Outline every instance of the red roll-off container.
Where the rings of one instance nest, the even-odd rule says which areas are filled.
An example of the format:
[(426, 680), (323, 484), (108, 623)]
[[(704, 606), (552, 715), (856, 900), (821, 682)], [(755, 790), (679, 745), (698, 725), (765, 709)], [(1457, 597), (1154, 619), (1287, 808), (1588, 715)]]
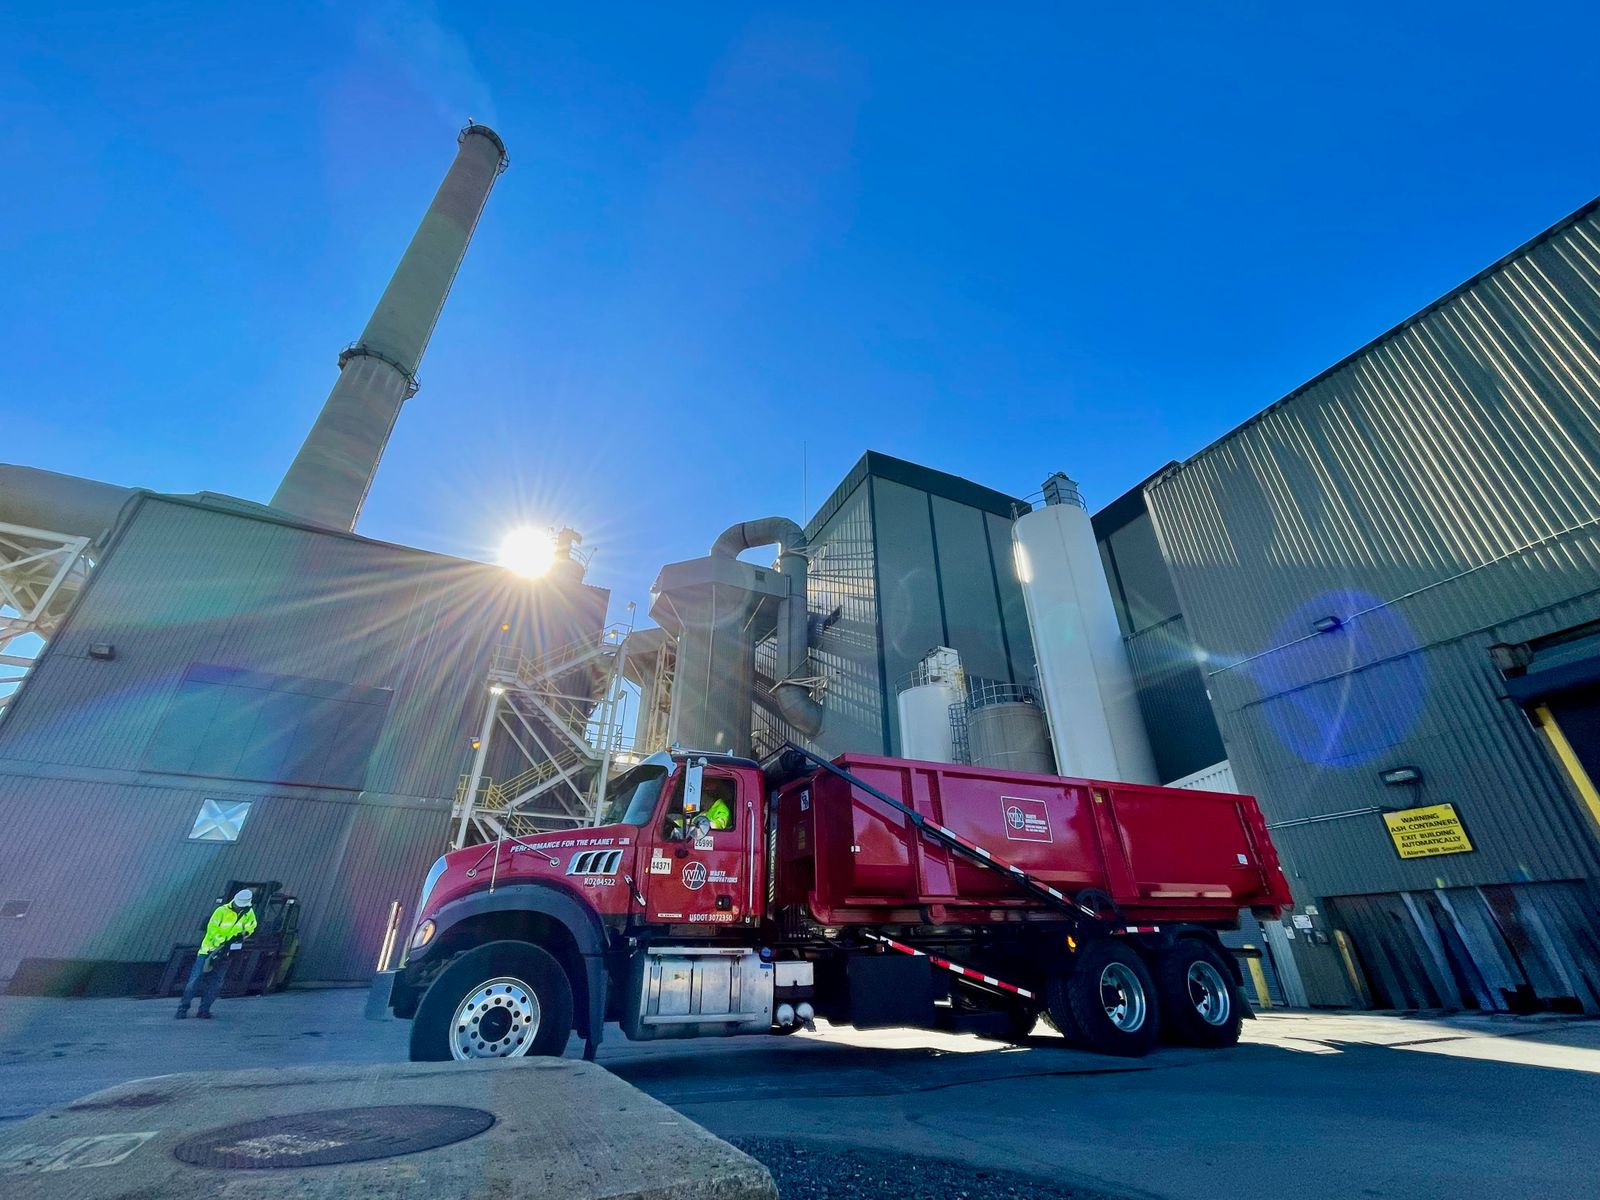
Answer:
[[(845, 770), (920, 814), (1070, 896), (1091, 889), (1109, 896), (1121, 918), (1130, 923), (1183, 921), (1233, 925), (1241, 908), (1279, 912), (1293, 901), (1257, 804), (1251, 796), (1034, 775), (972, 766), (848, 755), (835, 761)], [(819, 772), (779, 789), (776, 902), (803, 905), (822, 924), (927, 923), (997, 923), (1025, 919), (1043, 908), (999, 874), (970, 861), (918, 831), (909, 817), (835, 775)]]

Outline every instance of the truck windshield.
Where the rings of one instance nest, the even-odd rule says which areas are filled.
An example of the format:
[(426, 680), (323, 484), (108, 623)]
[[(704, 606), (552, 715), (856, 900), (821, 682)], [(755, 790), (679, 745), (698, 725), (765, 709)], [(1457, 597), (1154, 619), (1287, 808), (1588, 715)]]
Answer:
[(664, 781), (669, 773), (665, 766), (651, 764), (640, 766), (619, 777), (607, 787), (600, 824), (625, 824), (642, 826), (651, 819)]

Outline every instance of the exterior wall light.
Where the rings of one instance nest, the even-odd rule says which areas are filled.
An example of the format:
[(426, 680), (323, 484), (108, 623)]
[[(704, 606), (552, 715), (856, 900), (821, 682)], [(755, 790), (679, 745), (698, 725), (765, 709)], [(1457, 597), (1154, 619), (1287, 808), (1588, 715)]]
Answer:
[(1344, 623), (1339, 616), (1329, 615), (1317, 619), (1314, 623), (1314, 628), (1317, 633), (1328, 633), (1342, 627)]
[(505, 690), (504, 686), (496, 684), (497, 685), (491, 685), (489, 689), (490, 694), (496, 696), (504, 694)]
[(1420, 768), (1413, 766), (1401, 766), (1381, 771), (1378, 776), (1384, 784), (1390, 786), (1419, 785), (1422, 781), (1422, 772)]
[(90, 658), (103, 661), (109, 661), (115, 659), (116, 651), (113, 643), (94, 643), (89, 646), (88, 653)]
[(1498, 643), (1489, 647), (1488, 652), (1494, 666), (1505, 678), (1513, 678), (1525, 675), (1534, 658), (1532, 647), (1525, 643), (1519, 644)]

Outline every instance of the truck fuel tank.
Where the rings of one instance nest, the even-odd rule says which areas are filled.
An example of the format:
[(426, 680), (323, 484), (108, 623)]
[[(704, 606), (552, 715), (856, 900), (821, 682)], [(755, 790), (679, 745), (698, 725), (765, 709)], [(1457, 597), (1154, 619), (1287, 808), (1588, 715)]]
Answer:
[(621, 1024), (628, 1039), (640, 1040), (767, 1033), (772, 1025), (775, 968), (751, 947), (681, 946), (648, 946), (634, 955), (630, 967), (628, 989)]

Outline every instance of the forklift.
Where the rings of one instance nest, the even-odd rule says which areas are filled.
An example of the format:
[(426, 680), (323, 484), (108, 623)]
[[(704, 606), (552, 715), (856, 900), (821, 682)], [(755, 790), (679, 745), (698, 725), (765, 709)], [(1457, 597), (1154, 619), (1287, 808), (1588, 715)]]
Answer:
[[(260, 995), (284, 989), (292, 975), (299, 943), (300, 908), (297, 898), (282, 891), (282, 882), (231, 879), (213, 903), (213, 908), (227, 903), (239, 890), (247, 888), (253, 892), (257, 929), (226, 962), (222, 996)], [(180, 995), (199, 951), (199, 943), (174, 945), (165, 967), (157, 995), (174, 996)]]

